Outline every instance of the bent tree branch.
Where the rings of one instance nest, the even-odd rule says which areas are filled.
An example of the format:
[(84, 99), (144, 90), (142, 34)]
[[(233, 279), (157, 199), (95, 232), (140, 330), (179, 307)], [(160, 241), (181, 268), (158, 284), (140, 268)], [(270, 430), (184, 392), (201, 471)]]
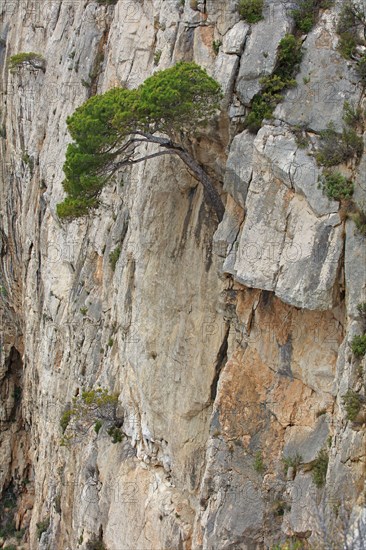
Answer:
[[(175, 135), (194, 135), (200, 126), (205, 126), (220, 110), (223, 95), (220, 85), (195, 63), (187, 62), (179, 62), (172, 67), (155, 73), (136, 89), (112, 88), (103, 94), (90, 98), (67, 119), (68, 130), (73, 140), (67, 147), (64, 169), (66, 178), (63, 183), (67, 196), (62, 203), (57, 204), (57, 213), (61, 219), (74, 219), (88, 214), (91, 209), (98, 206), (98, 198), (103, 188), (108, 184), (119, 169), (164, 155), (174, 155), (180, 158), (193, 177), (203, 185), (205, 202), (214, 210), (219, 221), (223, 218), (224, 206), (212, 180), (202, 165), (180, 144), (173, 141)], [(152, 143), (157, 147), (154, 151), (144, 153), (139, 146)], [(32, 56), (27, 53), (26, 61)]]
[(213, 208), (217, 216), (219, 222), (223, 219), (225, 208), (218, 192), (217, 191), (211, 178), (198, 162), (181, 146), (168, 139), (155, 136), (151, 134), (144, 134), (140, 133), (146, 139), (132, 139), (128, 142), (130, 146), (134, 141), (140, 142), (157, 144), (164, 149), (151, 154), (136, 158), (127, 157), (113, 165), (112, 175), (121, 168), (128, 165), (131, 165), (165, 155), (177, 155), (184, 163), (193, 176), (201, 183), (204, 189), (204, 197), (207, 204)]

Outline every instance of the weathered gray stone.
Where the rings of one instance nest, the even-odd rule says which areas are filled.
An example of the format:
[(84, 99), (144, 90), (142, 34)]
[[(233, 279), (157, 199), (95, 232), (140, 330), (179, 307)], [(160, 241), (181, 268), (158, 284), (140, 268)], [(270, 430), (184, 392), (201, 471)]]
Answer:
[(291, 176), (294, 188), (296, 192), (302, 194), (307, 200), (313, 211), (317, 216), (321, 216), (337, 212), (339, 208), (339, 204), (337, 201), (329, 200), (321, 188), (319, 183), (320, 171), (314, 158), (307, 153), (304, 149), (297, 148), (294, 156)]
[(241, 283), (252, 288), (260, 288), (264, 290), (275, 290), (279, 267), (280, 257), (285, 236), (287, 209), (287, 197), (288, 189), (283, 184), (273, 181), (269, 174), (266, 182), (260, 175), (254, 173), (252, 181), (250, 185), (246, 202), (246, 215), (239, 244), (235, 266), (236, 272), (235, 278)]
[(245, 43), (250, 27), (244, 21), (240, 21), (229, 30), (225, 35), (223, 41), (222, 48), (224, 53), (229, 54), (234, 54), (241, 55), (243, 51)]
[[(202, 141), (194, 141), (194, 152), (220, 188), (226, 159), (229, 155), (225, 178), (226, 212), (220, 227), (203, 200), (202, 186), (172, 157), (160, 157), (117, 174), (120, 181), (103, 190), (100, 208), (86, 219), (61, 224), (55, 206), (64, 198), (62, 165), (69, 140), (65, 119), (91, 95), (117, 86), (136, 87), (155, 71), (166, 68), (181, 60), (196, 61), (219, 79), (230, 101), (242, 46), (247, 41), (241, 64), (241, 93), (273, 68), (278, 42), (291, 23), (278, 15), (290, 3), (265, 0), (264, 22), (249, 26), (239, 20), (237, 0), (209, 0), (182, 4), (177, 0), (119, 0), (116, 6), (62, 0), (27, 2), (1, 1), (1, 49), (0, 99), (7, 140), (1, 138), (0, 371), (0, 489), (27, 480), (17, 502), (16, 521), (30, 532), (23, 546), (68, 549), (82, 547), (100, 532), (109, 550), (175, 548), (198, 550), (273, 548), (280, 537), (313, 532), (312, 496), (333, 495), (335, 489), (358, 514), (357, 502), (363, 502), (365, 433), (362, 425), (348, 421), (342, 398), (349, 387), (361, 392), (360, 365), (349, 350), (352, 337), (364, 328), (355, 306), (365, 300), (364, 242), (349, 219), (346, 225), (345, 267), (340, 262), (343, 245), (338, 203), (329, 203), (316, 185), (317, 169), (305, 150), (298, 149), (290, 127), (279, 117), (254, 137), (240, 130), (245, 107), (234, 97), (230, 114), (237, 119), (229, 126), (224, 107), (219, 130), (212, 125)], [(301, 114), (310, 115), (311, 125), (325, 126), (320, 114), (341, 120), (342, 96), (355, 104), (360, 95), (343, 60), (330, 69), (337, 41), (333, 11), (306, 40), (308, 50), (297, 93), (311, 88), (314, 78), (345, 75), (333, 107), (326, 104), (335, 91), (325, 80), (318, 96), (290, 106), (292, 90), (285, 98), (286, 113), (297, 126)], [(92, 425), (69, 449), (60, 445), (60, 417), (74, 396), (99, 385), (117, 393), (123, 441), (114, 445), (104, 425), (97, 435)], [(326, 430), (316, 415), (326, 407), (332, 439), (326, 485), (321, 492), (314, 486), (311, 474), (298, 471), (286, 485), (281, 458), (286, 450), (303, 447), (302, 454), (320, 447)], [(5, 57), (14, 53), (34, 50), (46, 57), (46, 73), (22, 68), (14, 73), (6, 71)], [(356, 202), (362, 203), (365, 159), (354, 169)], [(292, 511), (274, 520), (273, 504), (288, 498)], [(37, 523), (50, 516), (50, 527), (38, 542)], [(118, 245), (122, 250), (113, 272), (108, 256)], [(213, 39), (224, 41), (218, 57), (213, 50)], [(91, 89), (86, 85), (97, 68), (100, 73)], [(35, 161), (32, 172), (26, 154)]]
[(293, 196), (287, 188), (269, 175), (266, 182), (262, 177), (255, 175), (250, 186), (246, 203), (247, 211), (240, 240), (235, 268), (236, 272), (235, 278), (241, 283), (251, 287), (274, 291), (282, 300), (293, 305), (310, 309), (327, 309), (333, 307), (334, 297), (334, 286), (336, 282), (342, 250), (342, 231), (337, 213), (318, 220), (311, 211), (304, 198), (297, 195)]
[(336, 20), (334, 14), (325, 12), (314, 32), (310, 33), (304, 43), (304, 57), (301, 64), (300, 71), (296, 77), (297, 86), (285, 94), (284, 101), (277, 106), (274, 115), (290, 124), (303, 124), (307, 128), (319, 131), (325, 128), (330, 121), (334, 122), (336, 128), (341, 131), (343, 124), (342, 118), (344, 101), (350, 98), (357, 104), (359, 100), (361, 91), (352, 63), (343, 59), (337, 50), (338, 40), (335, 30)]
[(339, 207), (339, 203), (328, 199), (320, 187), (319, 182), (320, 171), (314, 158), (305, 150), (298, 147), (295, 137), (288, 126), (264, 126), (259, 132), (255, 141), (255, 146), (256, 150), (261, 156), (260, 161), (262, 166), (267, 165), (270, 172), (288, 186), (305, 197), (316, 215), (320, 216), (338, 211)]
[(254, 137), (249, 132), (246, 131), (236, 136), (231, 144), (229, 156), (227, 162), (224, 180), (224, 188), (242, 208), (244, 208), (248, 189), (252, 175), (252, 161)]
[(227, 253), (227, 247), (234, 244), (237, 239), (240, 228), (244, 218), (244, 213), (242, 208), (228, 195), (224, 217), (214, 235), (213, 240), (215, 244), (215, 252), (222, 257), (226, 257)]
[(214, 76), (217, 81), (221, 84), (224, 94), (224, 98), (223, 105), (227, 106), (231, 100), (237, 69), (239, 62), (239, 57), (236, 55), (228, 55), (223, 52), (219, 52), (216, 61), (214, 71)]
[(306, 464), (315, 460), (320, 450), (324, 448), (329, 433), (329, 429), (327, 415), (322, 415), (319, 418), (315, 426), (311, 428), (305, 426), (287, 427), (285, 434), (284, 456), (292, 458), (296, 456), (297, 454), (301, 456), (301, 462)]
[(348, 315), (352, 318), (361, 318), (357, 309), (357, 305), (366, 301), (366, 256), (365, 237), (359, 234), (353, 221), (349, 220), (346, 224), (345, 259), (346, 302)]
[(343, 245), (342, 230), (338, 214), (334, 214), (318, 220), (309, 209), (304, 200), (295, 196), (290, 205), (288, 213), (288, 223), (278, 271), (279, 275), (275, 287), (276, 294), (287, 303), (300, 307), (323, 310), (332, 308), (335, 303), (335, 290)]
[(241, 58), (240, 67), (237, 81), (236, 90), (240, 99), (244, 104), (248, 105), (253, 96), (260, 91), (261, 86), (259, 81), (263, 77), (272, 73), (275, 66), (277, 54), (277, 48), (280, 41), (291, 28), (292, 24), (286, 12), (284, 4), (280, 3), (274, 3), (266, 15), (266, 18), (252, 26), (251, 33), (246, 42), (244, 52)]

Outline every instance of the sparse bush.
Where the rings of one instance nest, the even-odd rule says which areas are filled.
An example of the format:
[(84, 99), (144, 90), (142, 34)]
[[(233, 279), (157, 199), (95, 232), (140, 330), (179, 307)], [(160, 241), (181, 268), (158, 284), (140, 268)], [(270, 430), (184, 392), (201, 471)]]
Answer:
[(97, 0), (97, 3), (103, 5), (116, 5), (118, 1), (119, 0)]
[(272, 510), (275, 516), (283, 516), (286, 512), (291, 510), (291, 508), (287, 502), (283, 500), (275, 500), (272, 504)]
[(291, 539), (287, 539), (285, 542), (279, 543), (274, 546), (273, 546), (271, 550), (303, 550), (304, 546), (303, 547), (303, 542), (298, 540), (297, 541), (295, 537)]
[(353, 182), (345, 177), (339, 172), (334, 172), (326, 171), (320, 178), (320, 184), (323, 190), (329, 199), (338, 200), (347, 200), (351, 198), (353, 194), (354, 189)]
[(75, 412), (71, 409), (67, 409), (62, 413), (60, 421), (60, 425), (63, 433), (65, 432), (72, 417), (74, 413)]
[(347, 101), (344, 102), (343, 111), (343, 119), (347, 126), (351, 127), (352, 128), (356, 128), (362, 121), (362, 108), (360, 107), (355, 107), (352, 105)]
[(12, 72), (17, 68), (24, 66), (30, 66), (36, 69), (41, 69), (44, 73), (45, 69), (45, 60), (42, 55), (32, 52), (25, 53), (19, 53), (14, 55), (10, 57), (9, 62), (9, 67)]
[(265, 468), (261, 451), (257, 451), (254, 458), (254, 462), (253, 466), (256, 472), (262, 475), (265, 470)]
[(358, 136), (355, 130), (351, 128), (344, 128), (342, 134), (342, 139), (345, 159), (349, 159), (353, 157), (358, 159), (362, 156), (363, 150), (363, 141), (362, 136)]
[(271, 118), (273, 111), (282, 98), (282, 92), (287, 88), (295, 87), (296, 82), (293, 78), (297, 71), (302, 57), (302, 52), (301, 43), (292, 34), (287, 34), (279, 43), (276, 67), (273, 74), (261, 79), (262, 89), (259, 93), (254, 96), (251, 102), (251, 111), (247, 116), (245, 120), (245, 125), (251, 133), (255, 133), (260, 129), (263, 119)]
[(15, 522), (12, 520), (10, 521), (5, 521), (0, 528), (0, 537), (3, 538), (10, 538), (15, 536), (16, 532)]
[(331, 121), (325, 130), (323, 130), (320, 134), (319, 150), (315, 156), (318, 163), (324, 166), (329, 167), (344, 163), (350, 159), (355, 157), (358, 159), (362, 155), (363, 149), (363, 142), (362, 137), (358, 136), (354, 129), (350, 128), (344, 128), (342, 134), (336, 132), (334, 125)]
[(89, 309), (85, 306), (84, 306), (80, 308), (80, 313), (85, 316), (87, 314), (88, 310)]
[(366, 209), (356, 207), (356, 212), (350, 215), (355, 224), (358, 232), (363, 236), (366, 237)]
[(315, 0), (298, 0), (296, 3), (297, 7), (293, 10), (292, 10), (291, 14), (294, 19), (297, 29), (307, 33), (311, 30), (315, 22)]
[(99, 538), (95, 536), (92, 539), (86, 543), (86, 550), (107, 550), (107, 549), (102, 540)]
[(72, 406), (66, 411), (63, 414), (60, 422), (62, 430), (65, 435), (61, 442), (66, 446), (73, 441), (77, 441), (78, 436), (86, 435), (92, 425), (97, 434), (104, 422), (110, 427), (114, 426), (117, 420), (116, 415), (118, 396), (117, 394), (111, 394), (105, 389), (99, 388), (89, 390), (82, 391), (81, 395), (73, 398)]
[(26, 152), (24, 152), (22, 156), (22, 160), (29, 168), (31, 175), (33, 175), (34, 167), (34, 159)]
[(121, 429), (115, 426), (113, 426), (107, 430), (108, 435), (112, 438), (112, 443), (115, 444), (119, 442), (122, 442), (123, 438), (123, 435)]
[(366, 85), (366, 55), (364, 55), (357, 61), (355, 69), (358, 76), (364, 86)]
[(312, 476), (314, 484), (319, 488), (325, 485), (326, 477), (328, 467), (329, 457), (327, 451), (321, 450), (318, 454), (316, 459), (312, 468)]
[(296, 28), (303, 32), (308, 33), (313, 27), (316, 21), (317, 16), (320, 9), (326, 9), (330, 7), (335, 3), (331, 0), (298, 0), (294, 3), (296, 4), (296, 8), (292, 10), (291, 14), (294, 19), (296, 26)]
[(100, 430), (102, 427), (103, 423), (99, 420), (97, 420), (94, 425), (94, 429), (97, 434), (98, 434)]
[(36, 524), (37, 528), (37, 534), (38, 540), (40, 540), (43, 533), (46, 532), (49, 527), (50, 523), (50, 519), (48, 516), (47, 518)]
[(366, 353), (366, 334), (365, 334), (361, 336), (354, 336), (351, 343), (351, 347), (353, 354), (357, 357), (363, 357)]
[(357, 393), (350, 389), (342, 397), (343, 402), (346, 411), (347, 419), (351, 421), (355, 421), (361, 409), (362, 405), (362, 397)]
[(299, 148), (304, 149), (309, 145), (309, 140), (308, 136), (306, 132), (306, 126), (297, 125), (292, 128), (292, 131), (295, 137), (296, 144), (297, 144)]
[(120, 246), (118, 246), (110, 253), (109, 258), (109, 260), (111, 267), (112, 270), (115, 271), (115, 268), (121, 253), (121, 250)]
[(219, 40), (213, 40), (212, 45), (213, 50), (216, 56), (217, 55), (218, 55), (220, 48), (222, 44), (223, 43)]
[(283, 456), (282, 461), (284, 465), (284, 472), (286, 475), (290, 466), (294, 469), (295, 475), (298, 468), (302, 462), (303, 461), (302, 456), (298, 453), (297, 452), (294, 456), (284, 457)]
[(366, 317), (366, 302), (362, 302), (357, 305), (357, 309), (361, 316)]
[(340, 35), (340, 38), (338, 48), (339, 51), (342, 56), (347, 59), (351, 59), (355, 55), (357, 46), (357, 41), (354, 35), (348, 32), (345, 32)]
[(286, 34), (284, 38), (279, 43), (277, 63), (275, 71), (275, 74), (291, 82), (297, 72), (303, 56), (302, 45), (301, 41), (291, 34)]
[(262, 0), (239, 0), (238, 10), (240, 17), (250, 24), (254, 24), (258, 22), (263, 19), (263, 14), (262, 16), (264, 1)]
[(251, 109), (250, 113), (246, 116), (245, 121), (245, 126), (250, 132), (254, 134), (258, 132), (262, 125), (263, 120), (271, 118), (275, 106), (268, 102), (259, 93), (254, 96), (251, 103)]
[(342, 56), (348, 59), (354, 58), (357, 54), (357, 50), (358, 46), (363, 45), (365, 41), (361, 37), (366, 28), (366, 19), (365, 14), (361, 7), (351, 0), (346, 0), (342, 8), (337, 27), (337, 31), (340, 37), (339, 50)]
[(154, 54), (154, 65), (157, 66), (158, 66), (161, 58), (162, 52), (162, 50), (156, 50)]

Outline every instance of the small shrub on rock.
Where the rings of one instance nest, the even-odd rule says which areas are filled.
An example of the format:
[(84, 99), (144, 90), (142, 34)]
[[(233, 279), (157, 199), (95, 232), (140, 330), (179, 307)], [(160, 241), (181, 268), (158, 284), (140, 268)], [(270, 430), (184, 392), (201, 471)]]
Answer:
[(365, 317), (366, 319), (366, 302), (362, 302), (357, 305), (357, 309), (361, 316)]
[[(358, 208), (356, 208), (356, 212), (355, 213), (351, 215), (351, 217), (355, 224), (357, 229), (358, 233), (365, 237), (366, 237), (366, 209)], [(365, 313), (366, 315), (366, 311), (365, 309)]]
[(116, 5), (118, 1), (119, 0), (97, 0), (97, 3), (101, 5)]
[(294, 19), (297, 29), (305, 33), (310, 32), (314, 25), (316, 21), (318, 13), (320, 9), (326, 9), (332, 6), (335, 3), (331, 0), (297, 0), (295, 3), (296, 7), (292, 10), (291, 14)]
[(37, 534), (38, 540), (40, 540), (43, 533), (46, 532), (49, 527), (50, 523), (50, 519), (49, 517), (36, 524), (37, 528)]
[(115, 268), (121, 253), (121, 248), (118, 246), (111, 252), (109, 256), (109, 260), (111, 267), (112, 270), (115, 271)]
[(363, 112), (361, 107), (356, 107), (347, 101), (345, 100), (343, 110), (343, 119), (346, 125), (352, 128), (357, 128), (358, 125), (362, 123), (362, 116)]
[(115, 427), (117, 420), (116, 414), (118, 401), (118, 394), (110, 394), (106, 389), (98, 388), (82, 391), (81, 395), (73, 398), (72, 406), (63, 413), (60, 422), (63, 434), (65, 434), (62, 440), (62, 445), (67, 446), (73, 442), (77, 442), (79, 438), (88, 434), (90, 428), (93, 426), (97, 434), (104, 423), (111, 428)]
[(351, 198), (353, 194), (354, 189), (353, 182), (345, 177), (339, 172), (333, 172), (327, 171), (321, 176), (320, 180), (321, 186), (323, 190), (329, 199), (334, 200), (347, 200)]
[(263, 14), (262, 16), (264, 1), (262, 0), (239, 0), (238, 10), (240, 17), (249, 23), (254, 24), (258, 22), (263, 19)]
[(302, 462), (303, 460), (302, 456), (298, 453), (297, 453), (293, 456), (284, 457), (283, 456), (282, 461), (284, 465), (284, 473), (287, 474), (289, 468), (291, 467), (294, 469), (295, 473)]
[(119, 427), (114, 426), (107, 430), (108, 435), (112, 438), (112, 443), (115, 444), (119, 442), (122, 442), (123, 438), (123, 436), (122, 432)]
[(362, 405), (362, 397), (353, 390), (349, 389), (346, 394), (342, 396), (344, 406), (346, 411), (347, 419), (351, 421), (355, 421), (359, 412), (360, 412)]
[(363, 357), (366, 353), (366, 334), (365, 334), (361, 336), (355, 336), (352, 341), (351, 346), (352, 351), (356, 357)]
[(251, 133), (257, 133), (261, 126), (263, 119), (271, 118), (276, 105), (281, 101), (283, 90), (296, 86), (296, 82), (293, 77), (298, 70), (300, 62), (302, 58), (302, 51), (301, 42), (292, 35), (288, 33), (279, 43), (276, 67), (274, 73), (261, 79), (262, 89), (259, 93), (254, 96), (251, 102), (251, 111), (247, 116), (245, 120), (245, 125)]
[(331, 121), (325, 130), (320, 133), (319, 149), (316, 155), (316, 159), (319, 164), (328, 167), (334, 166), (346, 162), (351, 158), (355, 158), (359, 159), (363, 151), (363, 142), (362, 137), (358, 136), (354, 129), (348, 127), (344, 128), (342, 134), (338, 133), (335, 129), (334, 125)]
[(261, 451), (259, 451), (255, 454), (254, 461), (254, 468), (257, 473), (261, 474), (265, 471), (265, 467)]
[(87, 542), (86, 545), (86, 550), (107, 550), (107, 549), (103, 542), (100, 538), (94, 537), (94, 538)]
[(343, 5), (339, 18), (337, 29), (340, 39), (338, 48), (342, 56), (348, 59), (353, 59), (357, 54), (358, 47), (363, 45), (365, 41), (362, 37), (366, 28), (366, 16), (364, 10), (357, 3), (352, 0), (346, 0)]
[(366, 83), (366, 55), (364, 55), (357, 61), (355, 69), (358, 76), (361, 82), (365, 87)]
[(312, 471), (312, 476), (314, 484), (319, 488), (325, 485), (327, 470), (328, 468), (329, 456), (326, 450), (321, 450), (318, 454), (313, 466)]
[(38, 69), (45, 70), (45, 60), (43, 56), (37, 53), (30, 52), (19, 53), (14, 55), (10, 57), (9, 62), (9, 69), (13, 72), (16, 68), (30, 66), (33, 68)]

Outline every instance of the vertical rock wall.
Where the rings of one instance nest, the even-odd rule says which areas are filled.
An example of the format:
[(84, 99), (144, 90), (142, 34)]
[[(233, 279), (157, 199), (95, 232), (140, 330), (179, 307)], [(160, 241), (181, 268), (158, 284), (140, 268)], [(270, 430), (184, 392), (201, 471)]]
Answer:
[[(287, 93), (273, 116), (255, 137), (242, 129), (243, 117), (254, 94), (260, 89), (260, 77), (273, 72), (279, 40), (294, 27), (286, 1), (265, 1), (264, 20), (252, 27), (239, 20), (235, 1), (119, 0), (114, 7), (84, 0), (1, 1), (1, 261), (2, 323), (0, 487), (17, 495), (16, 526), (25, 528), (23, 548), (87, 549), (89, 541), (100, 539), (109, 550), (269, 548), (293, 536), (316, 543), (316, 532), (334, 510), (353, 510), (349, 522), (361, 517), (365, 501), (365, 417), (349, 422), (341, 398), (349, 388), (365, 394), (365, 361), (355, 359), (350, 350), (350, 340), (364, 329), (356, 304), (366, 301), (366, 241), (339, 209), (339, 202), (328, 200), (318, 187), (319, 169), (308, 149), (300, 149), (295, 138), (297, 125), (305, 124), (311, 139), (331, 121), (341, 129), (344, 99), (364, 106), (364, 96), (353, 67), (337, 54), (336, 16), (341, 2), (321, 14), (315, 29), (304, 38), (305, 54), (295, 88)], [(102, 205), (91, 218), (62, 225), (54, 212), (63, 195), (62, 170), (68, 139), (66, 117), (92, 95), (116, 86), (136, 87), (155, 70), (168, 67), (178, 60), (195, 60), (224, 86), (224, 113), (191, 149), (214, 177), (227, 209), (220, 227), (203, 200), (201, 188), (177, 159), (156, 159), (125, 173), (119, 182), (103, 191)], [(75, 396), (85, 389), (100, 386), (118, 394), (125, 439), (115, 445), (103, 428), (98, 434), (93, 429), (70, 447), (61, 445), (60, 417)], [(23, 67), (10, 73), (5, 60), (12, 54), (29, 51), (40, 53), (46, 58), (46, 71)], [(366, 200), (365, 157), (352, 168), (357, 201)], [(314, 465), (323, 449), (329, 457), (325, 487), (317, 488), (313, 480)], [(109, 256), (118, 246), (122, 250), (114, 271)], [(285, 476), (283, 456), (292, 461)], [(213, 42), (221, 43), (216, 55)]]

